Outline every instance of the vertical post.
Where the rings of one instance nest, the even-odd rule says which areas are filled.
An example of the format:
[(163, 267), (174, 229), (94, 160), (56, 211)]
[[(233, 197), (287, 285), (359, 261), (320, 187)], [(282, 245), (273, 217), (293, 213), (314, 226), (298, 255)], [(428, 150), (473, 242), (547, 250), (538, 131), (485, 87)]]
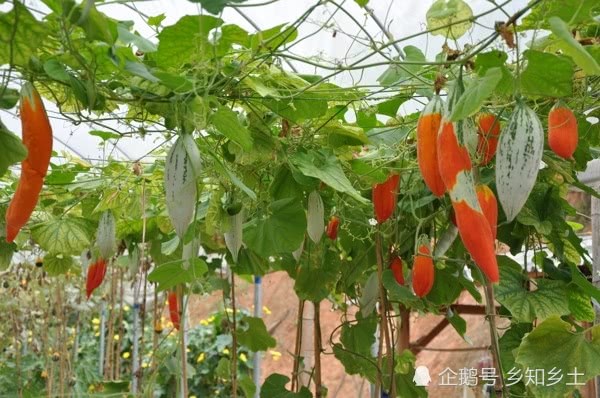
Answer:
[[(376, 359), (378, 357), (380, 336), (380, 328), (379, 323), (376, 328), (375, 335), (375, 339), (371, 347), (371, 356)], [(370, 383), (369, 387), (370, 394), (370, 398), (376, 398), (376, 386), (374, 383)]]
[(304, 308), (302, 320), (302, 329), (301, 356), (304, 358), (303, 365), (300, 370), (300, 382), (302, 386), (309, 387), (314, 361), (314, 305), (304, 305)]
[(100, 334), (99, 363), (98, 367), (99, 371), (99, 375), (102, 377), (103, 376), (104, 366), (105, 341), (106, 323), (106, 304), (103, 299), (101, 307), (101, 315)]
[(133, 331), (132, 342), (132, 368), (131, 391), (134, 396), (137, 394), (138, 376), (139, 369), (138, 354), (138, 339), (139, 319), (140, 305), (137, 299), (137, 296), (134, 292), (133, 318), (132, 327)]
[[(592, 254), (593, 258), (592, 281), (596, 288), (600, 288), (600, 199), (591, 196), (591, 213), (592, 235)], [(597, 376), (595, 380), (596, 394), (596, 398), (600, 398), (600, 376)], [(596, 305), (596, 315), (595, 324), (600, 324), (600, 310)], [(598, 191), (600, 191), (600, 185), (596, 184), (594, 188)]]
[[(254, 317), (258, 318), (262, 318), (262, 280), (260, 276), (255, 276), (254, 281)], [(259, 398), (260, 396), (261, 363), (261, 356), (260, 352), (255, 352), (253, 359), (253, 381), (256, 387), (254, 398)]]
[(400, 311), (398, 341), (397, 343), (398, 347), (398, 352), (401, 354), (405, 350), (410, 348), (410, 312), (407, 308), (400, 304)]

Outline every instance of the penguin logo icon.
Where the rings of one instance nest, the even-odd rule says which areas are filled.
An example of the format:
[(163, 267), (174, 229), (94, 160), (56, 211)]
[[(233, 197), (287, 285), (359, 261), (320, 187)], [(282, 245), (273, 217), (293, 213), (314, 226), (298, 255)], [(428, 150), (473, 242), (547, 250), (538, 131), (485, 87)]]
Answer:
[(428, 386), (431, 381), (431, 379), (428, 368), (425, 366), (418, 366), (415, 370), (415, 374), (413, 378), (413, 382), (414, 382), (416, 386)]

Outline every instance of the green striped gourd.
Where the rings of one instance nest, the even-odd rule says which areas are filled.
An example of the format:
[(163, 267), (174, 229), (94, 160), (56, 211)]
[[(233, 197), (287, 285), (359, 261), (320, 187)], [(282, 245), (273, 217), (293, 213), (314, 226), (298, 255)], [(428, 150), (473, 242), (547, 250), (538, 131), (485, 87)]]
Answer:
[(523, 102), (518, 101), (513, 113), (500, 138), (496, 159), (496, 183), (499, 200), (509, 222), (513, 220), (521, 210), (532, 190), (539, 171), (543, 150), (543, 130), (542, 125), (536, 113)]
[(230, 217), (230, 227), (229, 231), (224, 234), (226, 246), (230, 252), (233, 258), (234, 263), (237, 263), (238, 259), (239, 252), (242, 246), (243, 240), (243, 232), (244, 212), (243, 208), (235, 215)]
[(317, 191), (312, 191), (309, 195), (308, 199), (307, 220), (307, 231), (310, 238), (314, 243), (319, 243), (325, 230), (324, 213), (324, 205), (322, 199)]
[(166, 160), (165, 171), (165, 180), (166, 202), (169, 216), (177, 234), (182, 239), (192, 219), (196, 203), (197, 187), (196, 180), (200, 166), (199, 162), (200, 156), (199, 151), (191, 135), (181, 135), (170, 149)]
[(111, 211), (108, 210), (103, 212), (100, 218), (97, 234), (96, 242), (100, 252), (101, 258), (108, 259), (116, 252), (116, 229), (115, 220)]

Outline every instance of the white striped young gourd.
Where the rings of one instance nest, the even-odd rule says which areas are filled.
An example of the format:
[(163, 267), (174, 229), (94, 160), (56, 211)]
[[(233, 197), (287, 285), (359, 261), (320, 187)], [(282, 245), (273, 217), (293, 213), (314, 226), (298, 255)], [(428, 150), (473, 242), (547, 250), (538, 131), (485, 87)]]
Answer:
[(308, 199), (307, 220), (307, 231), (310, 238), (314, 243), (319, 243), (325, 230), (324, 213), (324, 205), (322, 199), (317, 191), (312, 191), (309, 195)]
[(171, 221), (179, 238), (182, 239), (192, 219), (196, 203), (197, 187), (196, 180), (200, 165), (199, 166), (200, 153), (195, 143), (191, 144), (190, 140), (193, 142), (191, 135), (182, 135), (177, 140), (168, 153), (165, 166), (165, 186), (167, 210)]
[(516, 106), (509, 120), (500, 137), (496, 158), (496, 182), (498, 197), (508, 221), (513, 221), (524, 205), (532, 190), (537, 177), (543, 152), (544, 133), (541, 122), (535, 112), (522, 101), (518, 101)]

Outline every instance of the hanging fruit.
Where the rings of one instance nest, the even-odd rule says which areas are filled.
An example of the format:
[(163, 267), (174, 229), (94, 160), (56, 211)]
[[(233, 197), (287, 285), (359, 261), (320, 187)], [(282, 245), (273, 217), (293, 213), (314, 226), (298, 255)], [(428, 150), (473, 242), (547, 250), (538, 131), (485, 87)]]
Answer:
[(101, 215), (97, 232), (97, 237), (96, 242), (100, 252), (101, 257), (106, 258), (110, 258), (114, 253), (116, 249), (116, 231), (115, 220), (111, 211), (107, 210)]
[(418, 252), (415, 257), (412, 272), (412, 284), (415, 294), (419, 297), (424, 297), (430, 292), (433, 286), (434, 282), (435, 269), (428, 244), (420, 244), (418, 248)]
[(168, 294), (168, 301), (169, 313), (171, 321), (175, 329), (178, 330), (180, 329), (181, 314), (179, 302), (179, 298), (178, 294), (174, 291), (170, 291)]
[(479, 203), (484, 214), (491, 228), (493, 238), (496, 239), (497, 229), (498, 210), (496, 198), (492, 190), (486, 185), (479, 184), (476, 189)]
[(165, 167), (165, 180), (166, 202), (169, 216), (179, 238), (182, 239), (192, 219), (196, 203), (197, 187), (196, 180), (200, 165), (199, 164), (200, 155), (197, 146), (190, 134), (186, 134), (180, 136), (170, 150), (167, 156)]
[(87, 299), (89, 299), (94, 290), (99, 287), (102, 283), (104, 279), (107, 269), (107, 265), (106, 260), (100, 257), (94, 263), (88, 266), (86, 281), (86, 289)]
[(548, 115), (548, 143), (553, 152), (565, 159), (571, 159), (577, 147), (578, 141), (578, 129), (576, 117), (566, 104), (559, 101), (553, 106)]
[(451, 122), (443, 120), (437, 144), (440, 173), (451, 199), (456, 220), (457, 227), (462, 241), (475, 262), (491, 282), (498, 282), (499, 275), (491, 227), (482, 211), (478, 201), (472, 170), (472, 165), (466, 145), (459, 138), (466, 137), (466, 133), (462, 130), (469, 127), (464, 124)]
[(28, 152), (27, 156), (21, 164), (21, 174), (17, 188), (5, 215), (6, 225), (6, 242), (13, 242), (21, 228), (27, 223), (37, 203), (43, 184), (43, 180), (47, 173), (52, 151), (53, 137), (50, 123), (40, 95), (32, 84), (27, 82), (23, 85), (20, 95), (20, 115), (22, 126), (22, 141)]
[(386, 181), (380, 184), (374, 185), (372, 191), (372, 199), (376, 218), (378, 223), (381, 224), (390, 218), (394, 212), (397, 202), (397, 193), (400, 175), (392, 172), (388, 177)]
[(403, 272), (403, 266), (402, 261), (400, 257), (394, 255), (391, 260), (390, 265), (389, 267), (393, 274), (396, 281), (399, 285), (404, 285), (405, 282)]
[(439, 95), (435, 95), (423, 110), (419, 118), (417, 126), (417, 138), (416, 140), (418, 165), (426, 185), (434, 195), (440, 197), (444, 195), (445, 191), (445, 187), (439, 172), (436, 141), (441, 122), (444, 104)]
[(332, 216), (329, 221), (326, 230), (326, 235), (330, 238), (328, 239), (334, 240), (337, 238), (339, 223), (340, 222), (338, 217), (334, 216)]
[(239, 252), (242, 246), (243, 242), (243, 233), (244, 211), (242, 208), (236, 215), (230, 217), (230, 230), (224, 234), (225, 241), (226, 245), (232, 256), (234, 263), (237, 263), (238, 259)]
[(478, 121), (478, 134), (477, 157), (481, 166), (487, 165), (492, 160), (495, 155), (498, 143), (498, 139), (500, 135), (500, 124), (497, 118), (493, 114), (485, 113), (479, 116)]
[(322, 199), (317, 191), (312, 191), (309, 195), (308, 199), (307, 220), (307, 231), (310, 238), (314, 243), (319, 243), (325, 230), (324, 219), (324, 205)]
[(534, 111), (526, 105), (523, 101), (519, 100), (509, 121), (500, 138), (496, 162), (496, 183), (498, 199), (502, 206), (508, 222), (513, 221), (524, 205), (532, 190), (538, 174), (543, 151), (543, 131), (541, 122)]

